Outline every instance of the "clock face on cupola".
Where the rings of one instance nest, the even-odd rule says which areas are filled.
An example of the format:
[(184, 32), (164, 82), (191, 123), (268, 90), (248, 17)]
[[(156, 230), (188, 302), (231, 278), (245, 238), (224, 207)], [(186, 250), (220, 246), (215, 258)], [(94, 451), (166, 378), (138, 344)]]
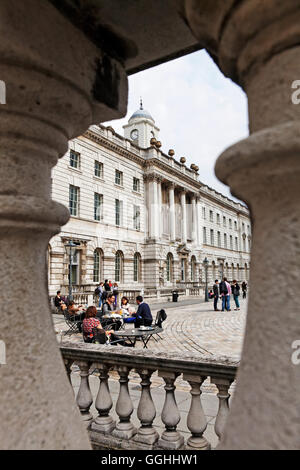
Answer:
[(138, 139), (139, 135), (139, 133), (137, 129), (135, 129), (131, 131), (130, 135), (131, 139), (135, 141), (136, 140)]
[(158, 135), (160, 130), (155, 124), (155, 122), (153, 118), (149, 112), (143, 108), (143, 104), (141, 99), (139, 109), (133, 113), (129, 120), (127, 124), (123, 126), (124, 130), (124, 137), (131, 140), (135, 144), (142, 148), (146, 148), (150, 147), (150, 140), (154, 137), (158, 139)]

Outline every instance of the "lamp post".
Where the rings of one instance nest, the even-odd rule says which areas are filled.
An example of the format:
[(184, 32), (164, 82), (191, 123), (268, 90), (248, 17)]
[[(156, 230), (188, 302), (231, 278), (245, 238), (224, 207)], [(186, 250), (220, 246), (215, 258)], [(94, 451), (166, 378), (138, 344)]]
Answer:
[(66, 251), (68, 256), (69, 256), (69, 296), (69, 301), (73, 300), (72, 299), (72, 261), (75, 251), (75, 249), (77, 246), (78, 245), (71, 241), (69, 241), (65, 246)]
[(205, 270), (205, 302), (208, 302), (208, 266), (209, 262), (206, 256), (204, 260), (203, 259), (203, 263)]

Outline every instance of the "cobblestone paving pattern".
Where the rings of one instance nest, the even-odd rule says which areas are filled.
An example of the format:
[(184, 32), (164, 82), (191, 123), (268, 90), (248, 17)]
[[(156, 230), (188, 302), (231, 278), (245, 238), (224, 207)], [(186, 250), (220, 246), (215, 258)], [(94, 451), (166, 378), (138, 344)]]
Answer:
[[(223, 311), (213, 312), (213, 305), (211, 301), (207, 303), (199, 300), (199, 303), (194, 303), (194, 297), (193, 302), (188, 306), (186, 301), (177, 304), (171, 303), (163, 305), (151, 305), (154, 318), (156, 311), (160, 308), (165, 308), (168, 316), (166, 321), (163, 324), (164, 331), (161, 335), (162, 339), (157, 342), (152, 338), (148, 343), (148, 349), (158, 352), (170, 351), (179, 352), (192, 352), (204, 354), (209, 357), (214, 354), (227, 356), (236, 359), (240, 359), (245, 325), (247, 304), (246, 300), (240, 300), (241, 308), (238, 312), (233, 310), (233, 300), (231, 303), (232, 311)], [(66, 331), (67, 327), (62, 316), (57, 315), (53, 315), (55, 329), (58, 334), (58, 341), (60, 341), (61, 331)], [(208, 378), (201, 387), (204, 392), (216, 393), (216, 387), (210, 383)], [(176, 382), (177, 390), (182, 390), (189, 391), (189, 385), (179, 377)], [(152, 387), (163, 387), (163, 380), (155, 373), (152, 377)], [(67, 336), (68, 340), (75, 343), (83, 341), (81, 334), (72, 334)], [(130, 377), (131, 383), (140, 384), (140, 377), (135, 372), (131, 372)], [(114, 371), (110, 377), (117, 380), (118, 374)], [(138, 341), (135, 348), (143, 348), (142, 342)], [(234, 383), (231, 388), (232, 393), (234, 390)], [(74, 373), (78, 367), (74, 365)]]

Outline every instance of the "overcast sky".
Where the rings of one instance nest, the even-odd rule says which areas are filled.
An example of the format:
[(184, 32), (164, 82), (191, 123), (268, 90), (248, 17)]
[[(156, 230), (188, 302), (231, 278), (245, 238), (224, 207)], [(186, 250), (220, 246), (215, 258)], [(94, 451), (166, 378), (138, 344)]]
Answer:
[(103, 124), (112, 125), (119, 134), (123, 135), (122, 126), (139, 107), (140, 96), (143, 100), (143, 107), (150, 112), (160, 130), (160, 139), (162, 143), (162, 149), (166, 154), (170, 148), (175, 149), (175, 158), (186, 157), (188, 167), (192, 163), (199, 165), (199, 177), (202, 182), (222, 193), (231, 197), (229, 189), (218, 180), (214, 173), (214, 164), (221, 152), (229, 146), (248, 135), (248, 124), (246, 96), (243, 91), (230, 80), (225, 78), (205, 51), (200, 51), (166, 63), (139, 73), (129, 77), (129, 93), (128, 112), (126, 118)]

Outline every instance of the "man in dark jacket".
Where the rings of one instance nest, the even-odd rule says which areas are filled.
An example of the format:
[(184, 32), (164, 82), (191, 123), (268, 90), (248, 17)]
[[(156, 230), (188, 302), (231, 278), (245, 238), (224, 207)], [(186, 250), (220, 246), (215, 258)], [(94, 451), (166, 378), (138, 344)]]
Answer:
[(136, 299), (138, 306), (137, 312), (132, 315), (136, 316), (136, 320), (135, 325), (136, 328), (140, 327), (141, 325), (146, 326), (151, 326), (153, 320), (151, 312), (149, 305), (144, 302), (142, 296), (137, 296)]
[(218, 280), (215, 280), (215, 284), (213, 285), (214, 301), (214, 311), (219, 311), (218, 307), (219, 291), (219, 285)]

